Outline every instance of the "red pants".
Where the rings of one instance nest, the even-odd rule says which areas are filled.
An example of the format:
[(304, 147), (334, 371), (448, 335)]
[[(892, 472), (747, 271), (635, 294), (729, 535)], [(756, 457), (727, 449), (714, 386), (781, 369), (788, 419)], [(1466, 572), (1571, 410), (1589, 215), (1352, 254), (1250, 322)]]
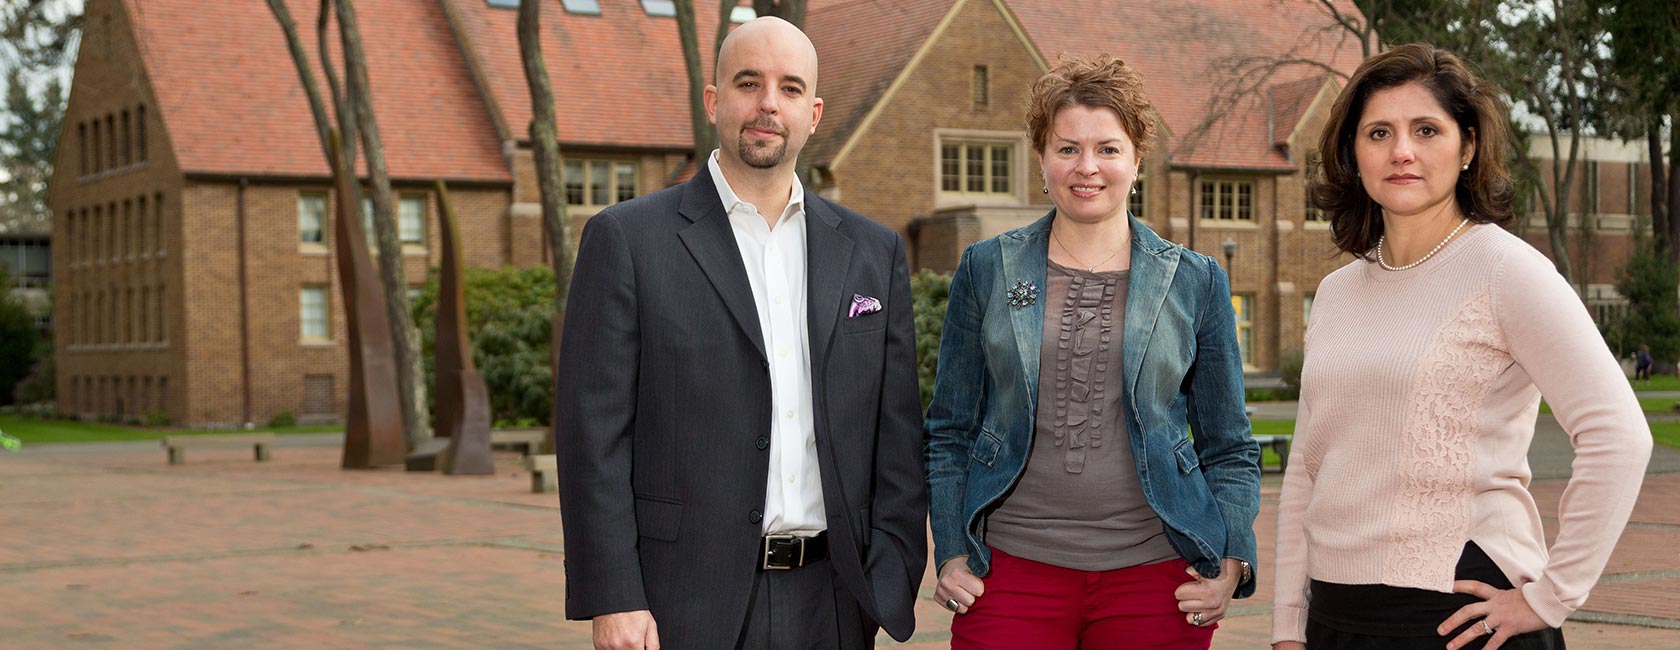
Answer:
[(1068, 569), (1012, 556), (993, 548), (991, 574), (984, 579), (984, 592), (966, 614), (954, 616), (951, 628), (953, 650), (1015, 650), (1025, 648), (1052, 650), (1155, 649), (1209, 649), (1216, 623), (1199, 628), (1189, 624), (1185, 613), (1179, 611), (1174, 592), (1180, 585), (1192, 580), (1185, 571), (1188, 564), (1180, 558), (1160, 563), (1099, 572)]

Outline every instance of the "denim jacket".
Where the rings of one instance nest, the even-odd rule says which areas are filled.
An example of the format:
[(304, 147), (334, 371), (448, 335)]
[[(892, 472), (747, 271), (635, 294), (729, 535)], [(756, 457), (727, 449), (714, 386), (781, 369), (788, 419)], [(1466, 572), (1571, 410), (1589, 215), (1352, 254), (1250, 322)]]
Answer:
[[(1253, 524), (1259, 508), (1260, 454), (1244, 411), (1242, 367), (1227, 277), (1213, 259), (1163, 240), (1136, 219), (1130, 219), (1132, 249), (1123, 335), (1123, 414), (1144, 497), (1165, 525), (1167, 538), (1180, 555), (1203, 576), (1218, 577), (1224, 556), (1258, 563)], [(975, 244), (966, 249), (952, 282), (941, 343), (935, 392), (925, 420), (927, 464), (936, 565), (965, 554), (969, 568), (980, 577), (989, 574), (991, 554), (984, 541), (986, 518), (1019, 481), (1033, 445), (1044, 310), (1042, 297), (1012, 308), (1007, 294), (1018, 282), (1044, 289), (1052, 212), (1035, 223)], [(1255, 580), (1239, 585), (1236, 598), (1253, 594)]]

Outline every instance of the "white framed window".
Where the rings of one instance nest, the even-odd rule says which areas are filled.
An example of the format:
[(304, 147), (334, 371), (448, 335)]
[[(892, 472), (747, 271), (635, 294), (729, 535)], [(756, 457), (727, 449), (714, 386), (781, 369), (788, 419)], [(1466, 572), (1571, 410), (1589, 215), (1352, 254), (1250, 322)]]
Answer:
[(399, 202), (399, 242), (404, 245), (424, 245), (425, 219), (425, 198), (418, 196), (403, 196)]
[(567, 159), (563, 166), (563, 187), (566, 203), (571, 206), (590, 207), (603, 207), (636, 197), (638, 183), (637, 165), (633, 162), (583, 159)]
[(1254, 217), (1254, 186), (1252, 182), (1227, 180), (1202, 180), (1200, 188), (1201, 205), (1200, 214), (1202, 219), (1229, 220), (1243, 220), (1252, 221)]
[(1252, 308), (1253, 304), (1253, 296), (1248, 294), (1231, 294), (1231, 304), (1235, 319), (1241, 360), (1244, 366), (1252, 367), (1254, 362), (1253, 355), (1253, 341), (1254, 333)]
[(327, 194), (315, 192), (299, 193), (298, 202), (298, 217), (299, 241), (303, 244), (323, 244), (325, 240), (324, 230)]
[(1015, 196), (1017, 149), (1016, 144), (1007, 142), (959, 141), (945, 140), (940, 143), (940, 192), (948, 194)]
[(325, 286), (305, 286), (300, 291), (300, 335), (302, 340), (316, 342), (329, 340), (327, 290)]

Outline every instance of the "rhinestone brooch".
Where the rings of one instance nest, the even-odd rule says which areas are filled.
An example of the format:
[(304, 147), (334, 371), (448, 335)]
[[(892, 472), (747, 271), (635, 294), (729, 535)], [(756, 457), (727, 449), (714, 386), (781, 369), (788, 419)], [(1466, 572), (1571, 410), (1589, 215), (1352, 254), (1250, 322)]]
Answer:
[(1007, 292), (1007, 300), (1012, 307), (1019, 308), (1034, 304), (1039, 293), (1039, 288), (1024, 281), (1018, 280)]

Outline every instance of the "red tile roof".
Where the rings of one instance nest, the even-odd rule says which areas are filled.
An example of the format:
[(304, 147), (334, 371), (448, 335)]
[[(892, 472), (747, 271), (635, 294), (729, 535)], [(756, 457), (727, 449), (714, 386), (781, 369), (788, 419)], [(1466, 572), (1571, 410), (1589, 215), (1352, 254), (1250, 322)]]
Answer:
[[(542, 48), (556, 96), (559, 138), (563, 145), (675, 149), (690, 149), (692, 142), (686, 74), (675, 18), (648, 16), (638, 0), (599, 0), (600, 15), (567, 14), (558, 1), (545, 3), (542, 12)], [(459, 12), (489, 88), (513, 137), (527, 141), (531, 106), (517, 43), (515, 10), (490, 7), (485, 0), (445, 0)], [(696, 0), (695, 7), (704, 80), (711, 81), (719, 3), (714, 0)]]
[(1328, 75), (1321, 74), (1287, 83), (1274, 85), (1268, 91), (1271, 116), (1271, 137), (1273, 146), (1285, 145), (1306, 111), (1329, 79)]
[(824, 99), (824, 119), (802, 155), (805, 162), (820, 166), (831, 162), (886, 90), (905, 68), (911, 59), (953, 5), (954, 0), (925, 0), (917, 2), (893, 2), (885, 0), (858, 0), (851, 2), (815, 6), (808, 11), (805, 28), (819, 54), (820, 73), (817, 94)]
[[(1199, 133), (1197, 127), (1206, 122), (1217, 81), (1229, 72), (1219, 66), (1230, 57), (1291, 54), (1322, 61), (1346, 75), (1362, 60), (1358, 42), (1315, 28), (1330, 21), (1312, 0), (1155, 0), (1071, 2), (1063, 0), (1005, 0), (1039, 51), (1053, 66), (1061, 54), (1090, 55), (1109, 51), (1143, 74), (1154, 103), (1169, 130), (1168, 154), (1175, 165), (1214, 168), (1287, 170), (1294, 166), (1269, 142), (1266, 92), (1251, 95)], [(832, 157), (847, 136), (845, 116), (867, 114), (868, 105), (901, 69), (932, 29), (925, 16), (950, 7), (949, 0), (913, 3), (915, 10), (879, 0), (815, 0), (807, 21), (829, 80), (843, 75), (868, 90), (856, 94), (857, 104), (843, 102), (826, 110), (842, 112), (813, 161)], [(1279, 70), (1262, 89), (1323, 76), (1324, 70), (1304, 65)], [(1358, 13), (1351, 0), (1334, 0), (1340, 11)]]
[[(319, 176), (328, 174), (311, 113), (279, 25), (265, 3), (255, 0), (207, 2), (200, 0), (124, 0), (171, 145), (183, 171), (190, 173)], [(395, 179), (512, 180), (490, 121), (436, 0), (361, 0), (355, 4), (367, 54), (372, 97), (390, 173)], [(316, 52), (314, 25), (318, 4), (304, 0), (286, 0), (311, 58)], [(329, 90), (316, 71), (323, 94)]]

